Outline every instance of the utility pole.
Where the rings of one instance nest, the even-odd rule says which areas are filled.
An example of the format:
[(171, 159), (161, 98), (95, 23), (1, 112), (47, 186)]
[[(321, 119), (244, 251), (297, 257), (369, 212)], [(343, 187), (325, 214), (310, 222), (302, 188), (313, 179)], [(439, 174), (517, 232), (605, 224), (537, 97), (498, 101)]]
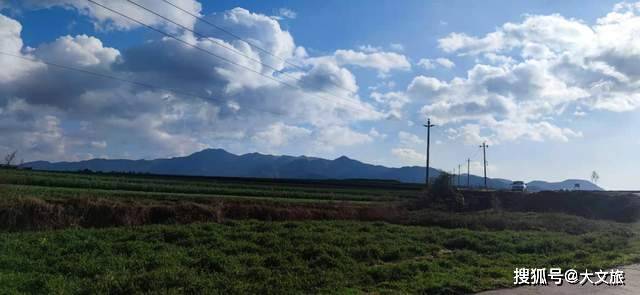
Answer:
[(430, 149), (430, 128), (436, 126), (435, 124), (431, 124), (430, 119), (429, 117), (427, 120), (427, 124), (422, 125), (427, 128), (427, 139), (426, 158), (426, 173), (425, 180), (426, 188), (429, 189), (429, 159), (430, 153), (429, 155)]
[(450, 177), (450, 184), (451, 186), (455, 186), (455, 167), (451, 170)]
[(467, 161), (467, 188), (470, 188), (470, 158), (468, 158)]
[(461, 167), (460, 163), (458, 166), (457, 182), (457, 186), (460, 187), (461, 184), (460, 183)]
[(487, 143), (485, 142), (484, 141), (480, 147), (483, 149), (483, 155), (484, 179), (484, 186), (486, 190), (488, 188), (487, 183), (487, 175), (486, 170), (487, 166), (486, 155), (486, 148), (489, 146), (485, 144)]
[(456, 174), (455, 170), (456, 172), (455, 166), (452, 170), (451, 175), (451, 186), (455, 186), (455, 178)]

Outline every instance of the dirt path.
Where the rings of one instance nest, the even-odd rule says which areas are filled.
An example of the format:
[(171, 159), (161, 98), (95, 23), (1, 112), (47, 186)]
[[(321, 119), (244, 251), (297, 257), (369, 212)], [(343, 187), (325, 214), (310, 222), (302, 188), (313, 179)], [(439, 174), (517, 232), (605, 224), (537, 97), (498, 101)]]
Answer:
[(578, 285), (563, 284), (562, 286), (551, 285), (549, 286), (529, 286), (510, 289), (505, 289), (495, 290), (478, 293), (478, 294), (489, 295), (500, 295), (513, 294), (520, 295), (543, 294), (566, 294), (570, 295), (593, 294), (640, 294), (640, 264), (634, 264), (622, 268), (625, 273), (625, 286), (608, 286), (604, 285), (594, 286), (590, 284), (582, 286)]

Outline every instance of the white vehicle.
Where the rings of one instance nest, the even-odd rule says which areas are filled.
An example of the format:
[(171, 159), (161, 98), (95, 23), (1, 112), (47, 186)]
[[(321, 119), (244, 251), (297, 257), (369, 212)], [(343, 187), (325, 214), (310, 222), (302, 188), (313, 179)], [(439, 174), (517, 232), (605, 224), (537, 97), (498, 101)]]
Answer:
[(512, 191), (525, 192), (527, 188), (527, 185), (522, 181), (514, 181), (513, 180), (511, 189)]

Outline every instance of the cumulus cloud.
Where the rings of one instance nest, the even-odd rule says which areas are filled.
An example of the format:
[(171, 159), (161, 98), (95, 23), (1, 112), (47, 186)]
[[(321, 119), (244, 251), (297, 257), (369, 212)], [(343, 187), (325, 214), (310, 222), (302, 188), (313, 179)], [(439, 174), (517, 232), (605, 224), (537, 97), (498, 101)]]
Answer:
[[(241, 141), (269, 142), (274, 147), (285, 146), (299, 140), (305, 141), (308, 146), (321, 146), (327, 150), (340, 146), (351, 146), (370, 142), (385, 136), (373, 129), (368, 133), (353, 131), (349, 125), (362, 120), (380, 120), (385, 115), (360, 99), (356, 93), (358, 86), (354, 74), (336, 62), (324, 60), (306, 63), (304, 68), (291, 68), (282, 59), (307, 59), (304, 49), (296, 46), (291, 35), (272, 18), (238, 8), (206, 16), (208, 20), (246, 37), (253, 43), (276, 54), (278, 59), (247, 43), (211, 31), (208, 38), (189, 37), (190, 42), (215, 54), (284, 82), (279, 83), (168, 38), (148, 40), (119, 50), (108, 46), (96, 37), (86, 35), (62, 36), (50, 42), (36, 45), (33, 49), (24, 45), (20, 36), (21, 24), (0, 14), (0, 48), (31, 59), (66, 65), (79, 69), (181, 91), (175, 92), (112, 80), (61, 69), (38, 62), (18, 61), (14, 58), (0, 59), (0, 110), (3, 117), (0, 128), (13, 129), (12, 133), (0, 139), (0, 148), (24, 150), (27, 159), (69, 160), (87, 157), (87, 149), (112, 157), (154, 157), (186, 154), (210, 146), (230, 147)], [(98, 24), (115, 29), (132, 29), (114, 19), (105, 19), (73, 1), (36, 2), (24, 6), (39, 9), (58, 5), (87, 14)], [(221, 43), (272, 66), (267, 68), (220, 47), (215, 42)]]
[[(583, 107), (574, 115), (581, 116), (588, 114), (583, 110), (596, 109), (617, 112), (634, 110), (640, 107), (640, 97), (637, 93), (640, 89), (640, 47), (633, 36), (640, 35), (640, 3), (617, 4), (610, 13), (598, 19), (591, 25), (576, 19), (566, 18), (558, 14), (546, 15), (528, 15), (520, 22), (505, 23), (494, 31), (478, 37), (455, 32), (439, 40), (439, 47), (446, 53), (475, 57), (476, 64), (467, 71), (466, 77), (456, 77), (448, 81), (443, 81), (430, 77), (417, 76), (411, 84), (408, 93), (414, 97), (423, 96), (428, 100), (421, 110), (422, 116), (429, 116), (442, 123), (459, 123), (459, 137), (477, 141), (490, 138), (497, 142), (521, 139), (566, 141), (583, 135), (578, 131), (557, 125), (552, 118), (564, 115), (570, 106)], [(418, 64), (428, 68), (435, 68), (435, 62), (427, 59)]]
[(466, 124), (457, 129), (451, 128), (447, 129), (447, 132), (449, 139), (461, 139), (465, 144), (470, 145), (475, 145), (484, 142), (490, 144), (495, 144), (491, 139), (487, 137), (482, 135), (481, 126), (477, 124)]
[(419, 145), (424, 143), (424, 140), (418, 137), (417, 135), (403, 131), (398, 132), (398, 138), (400, 142), (401, 145), (406, 146), (414, 146)]
[(293, 140), (302, 138), (307, 137), (311, 135), (312, 131), (308, 129), (300, 127), (287, 125), (282, 122), (278, 122), (269, 126), (263, 130), (256, 133), (252, 138), (260, 143), (266, 144), (272, 146), (281, 146), (286, 144)]
[(387, 134), (382, 133), (377, 130), (376, 128), (372, 127), (369, 132), (368, 134), (373, 138), (376, 139), (385, 139), (387, 136)]
[(338, 147), (345, 147), (359, 145), (374, 142), (374, 137), (370, 134), (364, 133), (356, 131), (346, 126), (338, 125), (330, 125), (316, 130), (313, 135), (314, 139), (313, 143), (316, 149), (322, 151), (327, 151), (331, 152)]
[[(26, 9), (46, 9), (54, 7), (60, 7), (75, 11), (90, 18), (96, 27), (103, 30), (129, 30), (140, 27), (141, 25), (85, 0), (26, 0), (20, 2)], [(160, 25), (169, 29), (176, 30), (175, 25), (168, 23), (163, 19), (144, 10), (125, 0), (96, 1), (96, 2), (127, 15), (148, 25)], [(161, 1), (147, 0), (136, 0), (135, 2), (188, 28), (193, 28), (195, 21), (193, 17)], [(192, 0), (173, 0), (172, 3), (196, 15), (200, 15), (201, 5), (198, 1)]]
[(397, 140), (398, 146), (391, 150), (391, 154), (404, 165), (424, 165), (426, 158), (424, 154), (416, 151), (415, 148), (418, 148), (424, 144), (425, 140), (412, 133), (404, 131), (399, 131), (397, 135)]
[(286, 8), (281, 8), (279, 9), (278, 10), (278, 15), (273, 17), (274, 18), (278, 20), (285, 19), (293, 19), (297, 18), (297, 13), (294, 11), (290, 9)]
[[(22, 51), (23, 47), (23, 42), (21, 37), (22, 25), (15, 20), (0, 14), (0, 41), (0, 51), (4, 53), (19, 56), (24, 56)], [(14, 57), (2, 54), (4, 55), (0, 55), (0, 72), (0, 84), (7, 83), (20, 77), (34, 68), (38, 66), (37, 65), (23, 61)]]
[(59, 38), (52, 43), (44, 44), (38, 47), (34, 54), (38, 57), (44, 60), (60, 64), (77, 67), (99, 67), (106, 70), (113, 64), (120, 54), (116, 49), (103, 46), (103, 43), (99, 39), (85, 35), (80, 35), (73, 37), (68, 35)]
[[(333, 63), (327, 62), (321, 62), (314, 64), (312, 68), (300, 78), (300, 83), (305, 89), (309, 89), (313, 91), (324, 91), (341, 92), (345, 90), (352, 93), (357, 91), (357, 87), (355, 77), (351, 72)], [(345, 95), (349, 93), (341, 93)]]
[(335, 52), (334, 56), (338, 64), (347, 65), (354, 65), (367, 68), (372, 68), (384, 73), (388, 72), (395, 69), (404, 70), (410, 69), (410, 64), (406, 57), (400, 54), (389, 52), (376, 52), (367, 54), (367, 53), (358, 52), (353, 50), (339, 50)]
[[(243, 8), (237, 7), (222, 13), (214, 13), (203, 17), (207, 23), (202, 22), (197, 22), (195, 26), (196, 30), (206, 36), (211, 37), (215, 40), (223, 40), (236, 49), (240, 50), (244, 53), (251, 51), (250, 55), (257, 55), (262, 62), (278, 70), (283, 69), (286, 65), (285, 60), (295, 59), (306, 54), (303, 48), (295, 46), (294, 39), (288, 31), (282, 29), (278, 21), (270, 17), (261, 14), (255, 13)], [(208, 23), (215, 25), (242, 37), (265, 51), (250, 47), (246, 42), (234, 38), (210, 25)]]
[(411, 96), (417, 99), (430, 99), (433, 95), (437, 94), (440, 90), (449, 88), (449, 84), (436, 78), (432, 77), (420, 76), (416, 76), (410, 83), (407, 89), (407, 93)]
[(404, 93), (400, 91), (394, 92), (381, 93), (375, 91), (371, 93), (371, 97), (377, 102), (383, 105), (388, 109), (387, 114), (387, 118), (399, 119), (403, 117), (403, 107), (410, 102), (409, 97)]
[[(440, 40), (440, 48), (447, 52), (468, 55), (483, 54), (496, 57), (502, 54), (512, 54), (516, 62), (512, 65), (504, 65), (505, 70), (511, 75), (529, 75), (534, 78), (530, 84), (534, 90), (557, 96), (554, 100), (564, 100), (557, 97), (565, 96), (567, 101), (579, 99), (581, 103), (590, 108), (614, 111), (628, 111), (640, 107), (640, 100), (636, 94), (639, 84), (640, 47), (633, 37), (640, 33), (640, 3), (623, 3), (615, 6), (612, 12), (598, 19), (594, 25), (589, 25), (579, 20), (566, 18), (560, 15), (529, 15), (520, 23), (507, 23), (483, 37), (474, 37), (458, 33), (454, 33)], [(554, 107), (559, 103), (551, 102)]]
[(364, 45), (362, 45), (358, 46), (358, 49), (363, 52), (368, 53), (372, 53), (382, 51), (384, 50), (382, 48), (378, 46), (375, 46), (368, 44)]
[(455, 63), (450, 60), (446, 58), (428, 59), (423, 58), (419, 60), (418, 65), (425, 69), (429, 70), (434, 69), (439, 66), (448, 69), (455, 67)]
[(393, 155), (405, 165), (424, 165), (426, 160), (426, 156), (422, 153), (420, 153), (413, 149), (409, 148), (393, 148), (391, 151), (392, 155)]
[(18, 149), (19, 156), (38, 157), (45, 159), (50, 159), (53, 157), (63, 157), (69, 143), (64, 135), (64, 131), (60, 125), (60, 120), (55, 111), (43, 106), (34, 106), (30, 105), (21, 99), (11, 99), (0, 108), (0, 130), (3, 134), (0, 144), (0, 152), (4, 154)]
[(382, 76), (384, 76), (393, 70), (398, 70), (405, 71), (411, 69), (411, 65), (407, 57), (401, 54), (394, 52), (389, 52), (381, 51), (381, 49), (368, 45), (366, 46), (361, 46), (361, 51), (340, 49), (335, 51), (333, 55), (312, 58), (307, 61), (310, 63), (317, 63), (322, 62), (326, 63), (330, 62), (342, 66), (353, 66), (377, 70)]

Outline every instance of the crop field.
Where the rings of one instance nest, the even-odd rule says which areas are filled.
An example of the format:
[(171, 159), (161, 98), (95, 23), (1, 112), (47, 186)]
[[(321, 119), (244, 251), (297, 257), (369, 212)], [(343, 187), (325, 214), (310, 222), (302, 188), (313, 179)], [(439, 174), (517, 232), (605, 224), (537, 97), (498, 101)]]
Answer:
[(97, 293), (131, 294), (144, 292), (170, 294), (193, 293), (243, 294), (332, 293), (402, 293), (459, 294), (512, 286), (514, 267), (550, 267), (599, 269), (640, 262), (640, 231), (636, 222), (617, 222), (560, 213), (493, 210), (448, 212), (431, 209), (411, 209), (409, 204), (421, 196), (420, 186), (388, 182), (344, 181), (271, 181), (256, 179), (234, 179), (114, 174), (89, 174), (11, 170), (0, 171), (0, 293), (92, 294)]
[[(11, 193), (23, 196), (23, 191), (28, 190), (27, 194), (47, 194), (51, 192), (57, 195), (64, 195), (69, 192), (74, 193), (71, 189), (76, 189), (75, 195), (90, 192), (94, 194), (116, 191), (113, 196), (121, 195), (126, 192), (125, 197), (132, 197), (135, 193), (150, 194), (152, 198), (165, 198), (174, 195), (181, 197), (190, 196), (194, 197), (219, 196), (270, 198), (300, 200), (333, 201), (357, 201), (372, 202), (376, 201), (385, 202), (417, 198), (421, 187), (416, 185), (387, 182), (307, 181), (287, 181), (269, 182), (259, 179), (248, 179), (240, 180), (229, 178), (181, 177), (139, 175), (131, 174), (91, 174), (48, 172), (0, 169), (0, 183), (14, 187)], [(55, 189), (68, 189), (63, 193), (56, 193)], [(371, 185), (378, 187), (372, 191)], [(47, 189), (47, 193), (38, 192)]]

